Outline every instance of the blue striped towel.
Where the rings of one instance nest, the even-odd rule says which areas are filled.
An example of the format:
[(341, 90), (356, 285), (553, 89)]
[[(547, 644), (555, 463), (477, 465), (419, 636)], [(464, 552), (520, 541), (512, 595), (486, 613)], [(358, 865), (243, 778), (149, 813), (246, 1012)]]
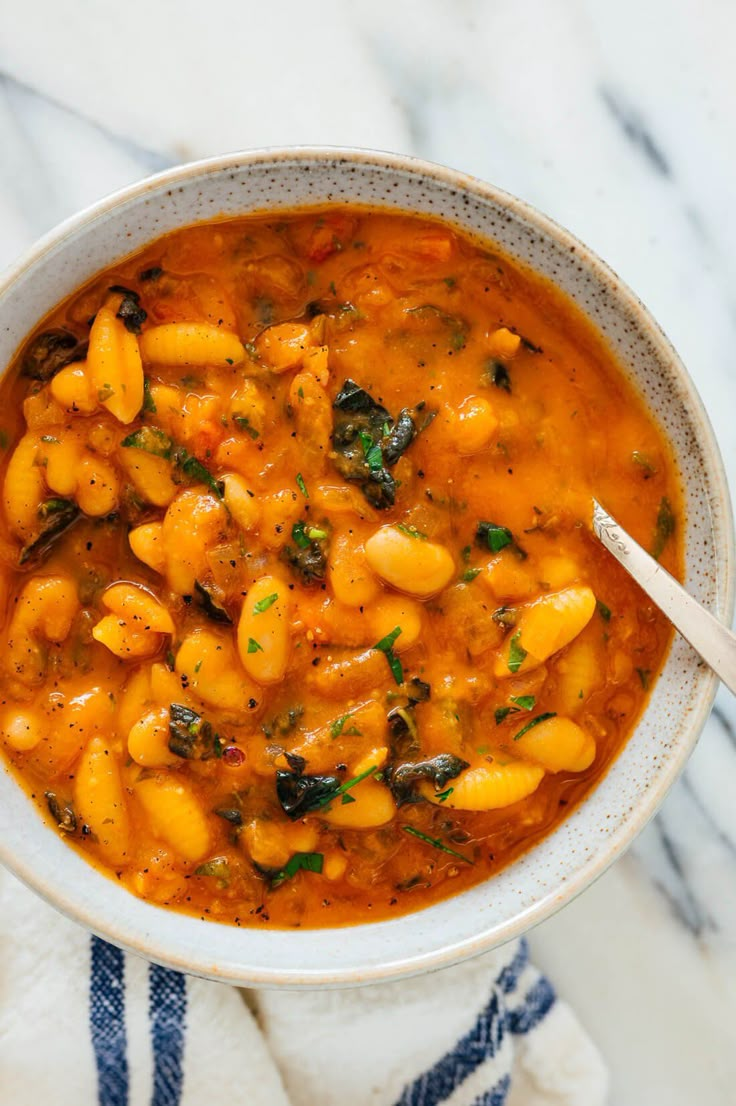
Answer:
[(124, 953), (58, 915), (5, 872), (0, 869), (0, 1106), (29, 1106), (44, 1101), (59, 1106), (309, 1106), (583, 1106), (604, 1106), (608, 1079), (599, 1055), (567, 1006), (557, 999), (549, 982), (529, 964), (526, 941), (424, 978), (348, 991), (241, 993), (233, 988), (173, 972)]

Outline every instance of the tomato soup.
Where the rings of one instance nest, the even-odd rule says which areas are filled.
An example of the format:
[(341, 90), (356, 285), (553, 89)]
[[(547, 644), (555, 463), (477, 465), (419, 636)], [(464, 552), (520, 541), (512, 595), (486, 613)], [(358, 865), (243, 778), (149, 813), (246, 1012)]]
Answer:
[(60, 305), (29, 338), (2, 383), (3, 500), (0, 579), (6, 643), (0, 657), (0, 739), (13, 771), (66, 841), (136, 896), (234, 925), (327, 926), (386, 918), (422, 907), (488, 878), (551, 831), (598, 781), (633, 729), (671, 638), (668, 624), (589, 532), (593, 493), (673, 572), (681, 566), (679, 484), (668, 443), (603, 342), (569, 299), (493, 247), (433, 220), (352, 206), (199, 224), (168, 235), (97, 277)]

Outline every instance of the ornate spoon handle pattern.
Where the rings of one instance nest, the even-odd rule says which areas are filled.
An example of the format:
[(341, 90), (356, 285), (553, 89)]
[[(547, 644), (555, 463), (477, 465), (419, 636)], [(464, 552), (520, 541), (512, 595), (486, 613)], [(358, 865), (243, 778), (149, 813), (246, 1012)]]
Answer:
[(623, 566), (690, 644), (719, 677), (732, 693), (736, 694), (736, 636), (703, 607), (603, 509), (597, 501), (593, 499), (593, 531), (601, 542)]

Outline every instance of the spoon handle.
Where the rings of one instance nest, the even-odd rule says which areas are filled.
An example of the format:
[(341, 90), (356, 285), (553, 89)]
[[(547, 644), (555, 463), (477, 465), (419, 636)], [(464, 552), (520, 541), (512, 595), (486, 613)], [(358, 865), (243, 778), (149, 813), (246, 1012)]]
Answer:
[(597, 501), (593, 499), (593, 531), (600, 541), (623, 566), (672, 623), (679, 632), (710, 666), (732, 693), (736, 694), (736, 636), (703, 607), (601, 507)]

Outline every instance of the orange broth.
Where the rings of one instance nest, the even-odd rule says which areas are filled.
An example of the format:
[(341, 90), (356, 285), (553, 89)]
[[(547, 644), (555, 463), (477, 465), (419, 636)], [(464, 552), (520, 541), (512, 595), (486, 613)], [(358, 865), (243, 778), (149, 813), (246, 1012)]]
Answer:
[(199, 224), (169, 234), (88, 283), (44, 319), (2, 382), (4, 511), (0, 526), (2, 605), (7, 644), (1, 662), (3, 751), (18, 778), (72, 846), (136, 894), (157, 903), (237, 925), (329, 926), (384, 918), (423, 907), (487, 879), (547, 835), (602, 777), (632, 730), (671, 639), (667, 623), (589, 532), (593, 492), (673, 572), (681, 565), (681, 496), (670, 448), (603, 341), (569, 298), (492, 247), (430, 219), (347, 206)]

